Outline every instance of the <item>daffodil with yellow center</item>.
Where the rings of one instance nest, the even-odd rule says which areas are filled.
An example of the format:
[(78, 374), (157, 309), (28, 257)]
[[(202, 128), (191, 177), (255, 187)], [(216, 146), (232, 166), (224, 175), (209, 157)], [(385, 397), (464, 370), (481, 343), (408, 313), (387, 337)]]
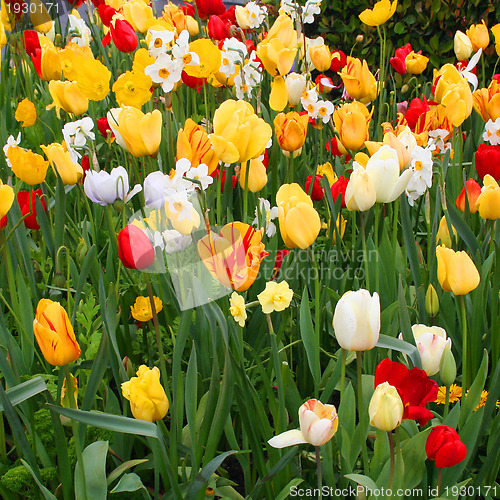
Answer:
[(262, 307), (263, 314), (269, 314), (275, 311), (280, 312), (287, 308), (290, 304), (293, 297), (293, 290), (291, 289), (286, 281), (278, 283), (274, 281), (266, 282), (266, 287), (264, 291), (257, 295), (258, 300)]
[(236, 292), (233, 292), (230, 298), (230, 312), (235, 321), (240, 325), (238, 326), (244, 327), (246, 319), (247, 319), (247, 315), (245, 307), (245, 301), (243, 297)]

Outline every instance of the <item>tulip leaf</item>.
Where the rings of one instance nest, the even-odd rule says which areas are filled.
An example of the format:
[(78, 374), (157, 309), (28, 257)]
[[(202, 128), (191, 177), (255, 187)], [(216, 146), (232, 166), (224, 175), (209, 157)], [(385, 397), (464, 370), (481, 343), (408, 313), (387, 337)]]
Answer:
[[(11, 405), (14, 406), (48, 389), (44, 381), (41, 377), (36, 377), (27, 381), (10, 388), (5, 391), (5, 393), (8, 398)], [(0, 411), (3, 411), (4, 409), (2, 402), (0, 400)]]
[(449, 201), (447, 208), (447, 215), (449, 216), (452, 226), (454, 226), (459, 236), (463, 239), (467, 246), (473, 258), (475, 257), (480, 250), (480, 247), (477, 239), (467, 223), (465, 222), (463, 218), (458, 212), (454, 205), (454, 201)]
[(187, 500), (194, 499), (202, 489), (225, 459), (229, 456), (238, 452), (235, 450), (230, 450), (216, 457), (209, 462), (198, 474), (194, 479), (186, 494), (185, 499)]
[(77, 462), (75, 468), (75, 496), (76, 500), (85, 500), (89, 499), (96, 500), (105, 500), (107, 496), (106, 467), (106, 461), (109, 444), (107, 441), (96, 441), (87, 446), (82, 453), (82, 457), (83, 463)]
[(378, 488), (376, 484), (372, 479), (367, 476), (360, 474), (348, 474), (343, 477), (345, 477), (364, 487), (366, 489), (374, 491), (374, 490), (378, 490)]
[(376, 346), (377, 347), (392, 349), (405, 354), (411, 359), (413, 366), (421, 369), (421, 360), (420, 355), (417, 348), (413, 345), (401, 339), (392, 337), (382, 334), (379, 336), (379, 340)]
[(303, 482), (304, 482), (304, 479), (298, 478), (294, 478), (287, 484), (275, 498), (275, 500), (285, 500), (290, 497), (290, 493), (292, 490), (292, 486), (294, 489)]
[(45, 500), (57, 500), (57, 497), (48, 490), (42, 483), (28, 463), (25, 460), (21, 459), (21, 461), (23, 465), (28, 471), (32, 476), (39, 488)]
[(316, 336), (312, 321), (307, 287), (304, 287), (300, 308), (300, 314), (299, 319), (301, 336), (307, 356), (308, 364), (314, 379), (316, 387), (319, 382), (320, 378), (319, 340)]
[(107, 484), (109, 485), (127, 470), (140, 464), (148, 462), (148, 459), (134, 459), (123, 463), (115, 469), (108, 475), (107, 480)]
[(71, 320), (73, 325), (75, 319), (78, 306), (82, 292), (92, 265), (96, 265), (96, 255), (97, 251), (95, 245), (92, 245), (88, 251), (85, 257), (80, 273), (78, 280), (78, 284), (76, 287), (75, 299), (74, 304), (74, 308)]
[(144, 498), (150, 499), (150, 496), (140, 477), (134, 473), (130, 473), (124, 475), (110, 493), (133, 492), (133, 491), (142, 490)]
[(37, 220), (39, 224), (41, 232), (43, 236), (43, 240), (48, 252), (53, 260), (55, 259), (55, 245), (50, 223), (49, 223), (47, 214), (44, 209), (39, 197), (36, 197), (35, 202), (37, 216)]
[(459, 423), (459, 428), (462, 428), (480, 401), (482, 392), (483, 391), (488, 371), (488, 352), (485, 350), (479, 371), (467, 394), (462, 401), (462, 406)]

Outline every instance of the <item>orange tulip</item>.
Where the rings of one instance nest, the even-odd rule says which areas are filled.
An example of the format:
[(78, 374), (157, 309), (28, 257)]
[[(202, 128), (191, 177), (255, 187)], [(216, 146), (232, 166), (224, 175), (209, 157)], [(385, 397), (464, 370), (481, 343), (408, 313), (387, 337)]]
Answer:
[(481, 116), (486, 123), (489, 120), (495, 121), (500, 115), (500, 82), (495, 79), (494, 78), (488, 88), (477, 89), (473, 94), (473, 104), (474, 108)]
[(354, 102), (346, 104), (336, 110), (333, 115), (334, 124), (342, 144), (346, 149), (353, 151), (359, 150), (369, 138), (369, 134), (368, 130), (371, 119), (372, 113), (370, 113), (365, 105), (355, 100)]
[(309, 118), (307, 114), (300, 115), (299, 113), (293, 111), (288, 113), (280, 113), (275, 117), (274, 122), (275, 133), (280, 147), (284, 152), (297, 153), (293, 155), (294, 157), (299, 155), (306, 139)]
[(346, 64), (342, 69), (340, 75), (343, 81), (346, 91), (352, 99), (362, 100), (369, 97), (372, 101), (376, 97), (377, 91), (377, 83), (374, 76), (369, 69), (366, 60), (360, 61), (362, 60), (349, 56), (348, 55)]

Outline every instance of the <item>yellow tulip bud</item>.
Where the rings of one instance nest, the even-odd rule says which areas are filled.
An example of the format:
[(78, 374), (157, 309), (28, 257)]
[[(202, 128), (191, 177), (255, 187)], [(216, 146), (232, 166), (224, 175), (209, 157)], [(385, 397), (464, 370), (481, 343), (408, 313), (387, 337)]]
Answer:
[(331, 61), (331, 53), (329, 48), (324, 44), (309, 47), (309, 55), (314, 66), (318, 71), (322, 72), (326, 71), (330, 69)]
[(454, 49), (456, 57), (459, 61), (466, 60), (471, 56), (473, 47), (472, 48), (472, 43), (468, 36), (462, 32), (463, 31), (458, 30), (455, 35), (454, 40)]
[(477, 200), (476, 205), (480, 215), (483, 219), (496, 220), (500, 217), (500, 188), (498, 184), (491, 175), (487, 174), (483, 180), (484, 187), (481, 192)]
[(131, 409), (132, 413), (135, 418), (151, 422), (163, 419), (167, 413), (169, 408), (169, 402), (160, 381), (160, 370), (156, 367), (149, 369), (146, 365), (141, 365), (137, 372), (137, 377), (132, 377), (129, 381), (122, 383), (121, 387), (123, 396), (130, 401)]
[(15, 197), (13, 188), (11, 186), (3, 184), (0, 179), (0, 219), (4, 218), (10, 209), (13, 203)]
[(421, 74), (426, 68), (429, 61), (429, 58), (421, 54), (417, 54), (413, 51), (405, 58), (405, 63), (406, 69), (409, 74)]
[(404, 408), (403, 403), (396, 388), (392, 386), (387, 382), (383, 382), (377, 386), (370, 401), (369, 408), (370, 424), (380, 430), (390, 432), (400, 425), (402, 420)]
[[(448, 248), (452, 248), (452, 240), (449, 229), (447, 221), (445, 216), (443, 216), (440, 221), (440, 222), (436, 236), (436, 244), (440, 243)], [(452, 226), (453, 233), (456, 239), (457, 235), (456, 229)]]
[(340, 140), (345, 148), (352, 151), (356, 151), (362, 148), (366, 140), (370, 139), (368, 130), (373, 111), (369, 112), (366, 106), (358, 101), (346, 104), (335, 110), (333, 114), (333, 118), (336, 130), (339, 135)]

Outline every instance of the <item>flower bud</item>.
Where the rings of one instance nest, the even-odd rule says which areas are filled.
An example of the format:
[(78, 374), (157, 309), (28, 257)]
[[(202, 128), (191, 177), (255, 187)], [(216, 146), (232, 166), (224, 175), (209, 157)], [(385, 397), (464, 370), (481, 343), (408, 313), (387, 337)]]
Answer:
[(400, 425), (402, 420), (404, 408), (403, 403), (396, 388), (387, 382), (383, 382), (377, 386), (370, 401), (369, 408), (370, 424), (380, 430), (390, 432)]
[(439, 299), (436, 291), (432, 284), (429, 284), (428, 289), (426, 293), (425, 300), (425, 305), (426, 311), (429, 316), (434, 317), (439, 313)]
[(467, 60), (471, 56), (472, 52), (472, 43), (468, 36), (462, 32), (458, 30), (455, 35), (454, 40), (454, 49), (456, 57), (460, 61)]
[(443, 383), (447, 387), (449, 387), (455, 382), (457, 371), (456, 363), (450, 347), (446, 347), (443, 352), (441, 359), (439, 371), (441, 379)]

